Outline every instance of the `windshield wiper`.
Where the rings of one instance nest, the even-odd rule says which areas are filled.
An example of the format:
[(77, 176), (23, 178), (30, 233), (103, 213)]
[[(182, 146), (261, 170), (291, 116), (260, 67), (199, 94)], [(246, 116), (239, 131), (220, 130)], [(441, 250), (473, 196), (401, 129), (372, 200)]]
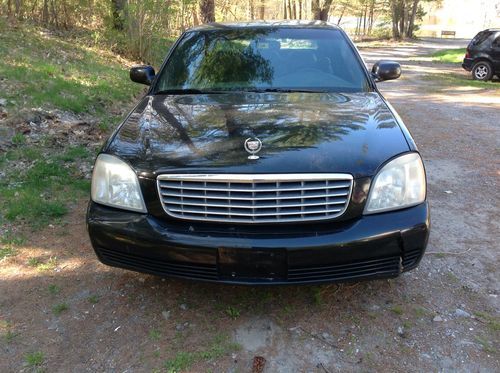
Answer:
[(224, 91), (211, 90), (193, 89), (170, 89), (166, 90), (161, 90), (154, 93), (156, 95), (164, 94), (168, 95), (169, 94), (173, 95), (188, 94), (214, 94), (227, 93)]
[(288, 89), (284, 88), (262, 88), (260, 89), (246, 89), (243, 91), (248, 92), (264, 93), (268, 92), (273, 93), (273, 92), (282, 93), (292, 93), (296, 92), (301, 93), (326, 93), (330, 91), (326, 90), (304, 89), (298, 88), (294, 89), (292, 88)]

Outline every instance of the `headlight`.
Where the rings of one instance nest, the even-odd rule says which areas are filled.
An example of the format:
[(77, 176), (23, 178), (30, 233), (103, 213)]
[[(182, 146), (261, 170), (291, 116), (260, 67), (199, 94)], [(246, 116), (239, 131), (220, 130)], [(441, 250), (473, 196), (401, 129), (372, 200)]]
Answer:
[(100, 154), (97, 159), (93, 170), (91, 192), (91, 197), (94, 202), (118, 208), (141, 212), (147, 212), (143, 199), (136, 173), (131, 168), (128, 164), (114, 156), (106, 154)]
[(426, 182), (425, 173), (422, 161), (418, 153), (411, 153), (399, 157), (386, 164), (378, 173), (375, 177), (370, 190), (367, 203), (365, 209), (365, 214), (375, 213), (385, 211), (399, 209), (420, 204), (425, 200), (426, 192)]

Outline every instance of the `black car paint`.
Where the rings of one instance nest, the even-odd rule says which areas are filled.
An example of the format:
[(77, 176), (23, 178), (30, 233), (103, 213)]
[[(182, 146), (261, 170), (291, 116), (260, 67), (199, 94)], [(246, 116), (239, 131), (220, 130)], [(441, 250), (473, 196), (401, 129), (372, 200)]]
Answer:
[[(105, 264), (163, 276), (233, 284), (274, 285), (305, 283), (316, 283), (394, 277), (417, 266), (421, 259), (427, 243), (430, 223), (427, 203), (394, 212), (369, 215), (343, 222), (288, 225), (228, 225), (193, 222), (163, 221), (149, 215), (125, 212), (90, 202), (88, 212), (87, 221), (92, 243), (99, 258)], [(272, 277), (268, 275), (256, 276), (259, 272), (274, 273)]]
[[(495, 74), (500, 74), (500, 29), (487, 29), (478, 34), (469, 44), (467, 48), (467, 52), (462, 64), (463, 68), (468, 71), (471, 71), (475, 64), (480, 61), (486, 61), (490, 63), (493, 68)], [(484, 38), (478, 43), (473, 43), (480, 33), (484, 33)]]
[[(366, 69), (372, 92), (358, 93), (232, 93), (185, 95), (154, 95), (154, 80), (148, 93), (104, 145), (102, 152), (115, 155), (124, 160), (137, 172), (148, 214), (138, 214), (90, 203), (86, 219), (93, 246), (100, 260), (107, 264), (156, 274), (221, 282), (261, 284), (288, 284), (286, 268), (323, 266), (355, 266), (360, 259), (398, 258), (400, 263), (389, 272), (355, 269), (350, 276), (322, 278), (298, 282), (344, 281), (350, 279), (394, 276), (417, 265), (424, 252), (429, 232), (429, 213), (427, 203), (399, 211), (363, 216), (363, 211), (372, 178), (388, 161), (406, 152), (418, 151), (408, 131), (398, 116), (378, 91), (370, 73)], [(244, 225), (187, 222), (168, 217), (161, 206), (156, 185), (156, 175), (167, 173), (282, 173), (345, 172), (354, 176), (353, 192), (346, 212), (334, 221), (296, 224)], [(274, 269), (275, 279), (264, 276), (250, 277), (241, 266), (241, 276), (232, 276), (239, 268), (228, 268), (223, 262), (228, 255), (242, 263), (252, 261), (260, 268), (273, 265), (269, 257), (252, 257), (249, 250), (274, 257), (283, 265)], [(164, 264), (165, 268), (194, 265), (215, 265), (220, 274), (214, 279), (201, 278), (187, 274), (163, 270), (158, 265), (146, 268), (138, 264), (141, 257)], [(249, 160), (242, 144), (250, 136), (259, 137), (264, 144), (257, 160)], [(403, 266), (405, 252), (415, 252), (413, 262)], [(361, 60), (355, 48), (351, 43), (355, 55)], [(111, 258), (102, 253), (112, 251)]]

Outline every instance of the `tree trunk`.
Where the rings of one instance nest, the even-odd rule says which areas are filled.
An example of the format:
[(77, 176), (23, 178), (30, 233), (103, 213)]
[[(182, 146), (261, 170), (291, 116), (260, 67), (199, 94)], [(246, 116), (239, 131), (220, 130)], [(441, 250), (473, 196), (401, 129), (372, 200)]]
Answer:
[(123, 30), (124, 28), (124, 18), (125, 4), (126, 0), (112, 0), (111, 3), (113, 22), (113, 28), (117, 30)]
[(348, 4), (345, 4), (342, 9), (337, 22), (337, 26), (338, 24), (339, 26), (342, 19), (346, 9), (347, 5)]
[(373, 27), (374, 21), (374, 16), (375, 0), (371, 0), (369, 14), (369, 20), (368, 31), (368, 35), (371, 35)]
[(42, 22), (45, 24), (47, 24), (48, 20), (48, 0), (43, 0), (42, 13)]
[(293, 17), (291, 5), (291, 0), (288, 0), (288, 14), (290, 19), (293, 19)]
[[(198, 17), (198, 13), (196, 7), (194, 7), (192, 11), (193, 17), (193, 25), (196, 26), (200, 24), (199, 18)], [(167, 28), (168, 30), (168, 25)]]
[(262, 0), (261, 1), (259, 8), (259, 19), (263, 20), (265, 17), (265, 2), (266, 1)]
[(321, 16), (320, 0), (312, 0), (311, 3), (311, 10), (312, 18), (316, 20), (319, 20)]
[(333, 1), (334, 0), (324, 0), (324, 1), (321, 7), (320, 5), (320, 1), (318, 0), (312, 0), (311, 6), (311, 10), (313, 15), (313, 18), (316, 20), (326, 21), (328, 20), (330, 8)]
[(293, 18), (296, 19), (297, 19), (297, 11), (296, 2), (297, 1), (293, 0)]
[(302, 0), (298, 0), (299, 15), (299, 19), (302, 19)]
[(215, 4), (214, 0), (201, 0), (200, 5), (200, 10), (202, 23), (208, 23), (215, 22)]
[(411, 38), (415, 37), (414, 36), (414, 28), (415, 20), (418, 8), (419, 2), (419, 0), (413, 0), (412, 12), (408, 23), (407, 36)]
[(249, 0), (249, 17), (252, 21), (253, 20), (255, 19), (254, 12), (254, 0)]
[(406, 16), (405, 18), (406, 12), (405, 2), (404, 0), (400, 2), (401, 6), (400, 11), (400, 16), (399, 29), (400, 35), (403, 39), (405, 37), (406, 33), (406, 26), (405, 28), (406, 22)]
[(284, 11), (283, 10), (284, 17), (282, 18), (287, 19), (287, 0), (283, 0), (283, 5)]
[(12, 0), (8, 0), (7, 3), (7, 14), (10, 19), (12, 15)]
[(394, 39), (399, 39), (400, 35), (398, 25), (399, 18), (398, 5), (397, 0), (391, 0), (391, 8), (392, 28), (392, 34)]

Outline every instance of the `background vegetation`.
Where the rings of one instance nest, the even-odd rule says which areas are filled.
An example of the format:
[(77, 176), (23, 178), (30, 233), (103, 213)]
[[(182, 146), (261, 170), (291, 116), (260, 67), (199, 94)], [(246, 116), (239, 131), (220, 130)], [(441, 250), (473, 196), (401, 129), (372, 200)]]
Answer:
[(29, 20), (53, 29), (72, 33), (89, 44), (106, 46), (114, 52), (138, 60), (158, 65), (172, 41), (186, 28), (207, 22), (234, 21), (265, 19), (279, 19), (326, 20), (341, 24), (349, 17), (348, 32), (357, 37), (392, 37), (397, 39), (413, 36), (419, 19), (423, 16), (422, 3), (442, 0), (167, 0), (0, 0), (0, 12), (13, 20)]

